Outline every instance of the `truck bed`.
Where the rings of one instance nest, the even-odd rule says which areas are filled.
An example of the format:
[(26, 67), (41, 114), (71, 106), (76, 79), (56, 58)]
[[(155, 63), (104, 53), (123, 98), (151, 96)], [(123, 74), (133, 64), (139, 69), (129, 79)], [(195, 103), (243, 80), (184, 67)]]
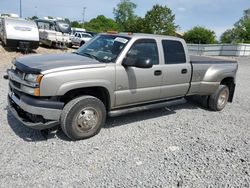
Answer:
[(229, 78), (232, 75), (235, 75), (238, 68), (237, 61), (233, 60), (215, 58), (211, 57), (199, 56), (190, 56), (190, 61), (192, 68), (193, 72), (191, 80), (191, 86), (189, 92), (189, 94), (194, 95), (194, 94), (201, 95), (209, 95), (215, 92), (219, 86), (221, 80), (222, 81), (225, 77), (225, 75), (230, 75)]

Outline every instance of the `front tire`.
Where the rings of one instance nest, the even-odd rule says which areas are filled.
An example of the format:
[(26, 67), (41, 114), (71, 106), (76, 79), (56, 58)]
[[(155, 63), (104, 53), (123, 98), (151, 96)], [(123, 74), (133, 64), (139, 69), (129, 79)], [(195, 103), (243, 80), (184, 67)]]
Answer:
[(63, 131), (70, 139), (75, 140), (86, 139), (91, 137), (99, 133), (106, 120), (106, 110), (104, 104), (98, 99), (92, 96), (81, 96), (69, 102), (64, 108), (61, 117), (61, 127)]
[(73, 47), (73, 44), (72, 43), (68, 43), (68, 47), (71, 48)]
[(229, 93), (229, 89), (228, 87), (224, 85), (220, 85), (216, 92), (209, 97), (209, 108), (214, 111), (220, 111), (224, 109), (228, 101), (230, 92)]
[(80, 44), (80, 47), (86, 43), (84, 42), (83, 40)]

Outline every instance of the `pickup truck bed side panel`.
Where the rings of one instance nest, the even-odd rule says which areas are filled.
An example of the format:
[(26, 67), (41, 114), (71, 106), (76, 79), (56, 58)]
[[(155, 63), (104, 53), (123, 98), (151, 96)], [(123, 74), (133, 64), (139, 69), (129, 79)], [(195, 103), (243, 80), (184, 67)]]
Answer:
[(188, 95), (196, 94), (203, 95), (209, 95), (215, 92), (224, 78), (229, 78), (227, 77), (235, 78), (237, 70), (237, 62), (235, 61), (231, 61), (219, 59), (212, 58), (202, 57), (191, 56), (191, 62), (193, 66), (193, 74), (191, 83), (191, 87), (189, 91)]

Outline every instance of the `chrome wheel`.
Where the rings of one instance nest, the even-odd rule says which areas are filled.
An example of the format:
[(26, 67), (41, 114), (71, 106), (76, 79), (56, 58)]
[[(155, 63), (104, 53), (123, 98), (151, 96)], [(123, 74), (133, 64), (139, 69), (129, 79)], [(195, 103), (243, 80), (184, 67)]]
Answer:
[(227, 103), (229, 96), (229, 90), (228, 89), (224, 89), (220, 94), (218, 100), (218, 107), (220, 108), (224, 108)]
[(99, 121), (100, 117), (100, 115), (97, 110), (91, 107), (87, 107), (81, 110), (80, 111), (76, 117), (76, 121), (75, 124), (78, 131), (83, 132), (87, 132), (95, 128)]

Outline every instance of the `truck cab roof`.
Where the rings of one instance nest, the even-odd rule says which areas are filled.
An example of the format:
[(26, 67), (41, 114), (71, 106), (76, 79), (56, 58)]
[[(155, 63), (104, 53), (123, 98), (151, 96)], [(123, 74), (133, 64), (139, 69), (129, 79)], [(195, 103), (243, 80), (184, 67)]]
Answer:
[(103, 33), (101, 34), (106, 34), (111, 35), (124, 37), (133, 38), (138, 38), (136, 39), (145, 38), (160, 39), (176, 40), (181, 41), (185, 41), (181, 38), (175, 37), (174, 36), (162, 35), (153, 34), (139, 33), (116, 33), (118, 34), (112, 33)]

